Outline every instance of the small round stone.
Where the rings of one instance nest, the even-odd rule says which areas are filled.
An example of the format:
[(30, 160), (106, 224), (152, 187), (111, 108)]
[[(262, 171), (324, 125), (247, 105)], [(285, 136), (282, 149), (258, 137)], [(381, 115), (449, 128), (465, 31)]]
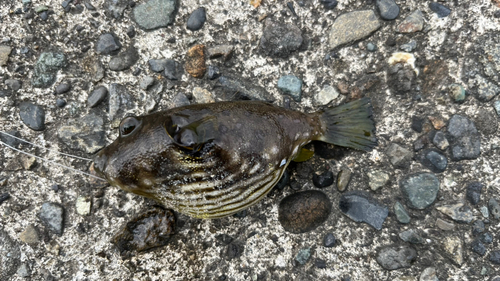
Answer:
[(424, 150), (423, 155), (422, 164), (426, 167), (428, 168), (435, 173), (439, 173), (443, 172), (446, 168), (448, 163), (446, 156), (441, 153), (438, 151), (431, 149), (426, 149), (428, 150)]
[(316, 187), (321, 188), (323, 188), (332, 185), (334, 181), (334, 173), (329, 170), (326, 171), (320, 174), (314, 173), (313, 176), (313, 183)]
[(366, 44), (366, 49), (370, 52), (375, 52), (377, 50), (377, 46), (374, 43), (370, 42)]
[(386, 270), (393, 270), (402, 268), (406, 268), (410, 267), (412, 263), (417, 257), (417, 253), (415, 249), (411, 247), (407, 246), (389, 246), (383, 248), (378, 251), (376, 259), (379, 264)]
[(198, 30), (202, 28), (206, 20), (206, 12), (204, 7), (201, 7), (192, 12), (188, 19), (187, 24), (187, 29), (194, 31)]
[(394, 204), (394, 205), (393, 209), (397, 219), (400, 223), (406, 224), (410, 222), (411, 219), (409, 215), (403, 205), (398, 201)]
[(159, 73), (160, 72), (164, 71), (165, 68), (167, 63), (167, 59), (150, 59), (148, 62), (149, 66), (151, 71)]
[(218, 67), (217, 66), (209, 65), (208, 70), (208, 79), (212, 80), (216, 79), (220, 77), (220, 71)]
[(393, 1), (395, 0), (377, 0), (376, 2), (376, 6), (379, 12), (382, 19), (387, 20), (393, 20), (397, 18), (399, 14), (400, 10), (399, 6)]
[(439, 3), (435, 2), (431, 2), (430, 4), (429, 2), (429, 8), (438, 15), (439, 18), (447, 17), (451, 12), (451, 10), (447, 7)]
[(68, 92), (70, 90), (71, 86), (69, 83), (62, 83), (57, 86), (56, 85), (55, 93), (58, 94), (62, 94)]
[(500, 204), (494, 198), (490, 198), (490, 199), (488, 202), (488, 206), (491, 216), (492, 214), (494, 218), (498, 220), (499, 218), (500, 220)]
[(335, 8), (337, 6), (338, 2), (337, 0), (320, 0), (320, 3), (323, 4), (323, 5), (326, 10), (330, 10)]
[(403, 194), (408, 201), (411, 207), (418, 209), (424, 209), (431, 205), (435, 200), (440, 187), (440, 182), (434, 174), (428, 173), (416, 173), (418, 174), (413, 174), (406, 177), (400, 182), (400, 187)]
[(151, 86), (153, 85), (155, 80), (154, 77), (149, 76), (145, 76), (139, 83), (139, 87), (144, 90), (146, 90)]
[(121, 45), (117, 36), (113, 34), (109, 33), (101, 34), (96, 44), (96, 51), (98, 54), (107, 55), (116, 54), (120, 51)]
[(93, 107), (95, 107), (101, 103), (106, 97), (108, 93), (108, 89), (104, 86), (100, 86), (95, 89), (94, 89), (90, 95), (87, 100), (87, 105), (92, 108)]
[(44, 225), (51, 231), (61, 236), (63, 232), (64, 220), (64, 210), (62, 206), (57, 203), (48, 202), (43, 204), (38, 216)]
[(307, 190), (309, 191), (297, 192), (286, 197), (280, 202), (279, 209), (279, 215), (278, 219), (285, 230), (292, 233), (302, 233), (310, 231), (321, 225), (328, 217), (331, 211), (332, 207), (331, 201), (329, 199), (323, 192), (315, 190)]
[(59, 108), (63, 108), (67, 103), (64, 99), (60, 98), (57, 98), (56, 103), (56, 104)]
[(341, 192), (345, 191), (346, 190), (351, 178), (352, 173), (349, 169), (345, 169), (345, 168), (340, 170), (337, 176), (337, 189)]
[(489, 257), (490, 262), (494, 263), (492, 264), (500, 265), (500, 250), (495, 250), (497, 251), (491, 251), (490, 254), (490, 259)]
[(323, 241), (323, 245), (326, 247), (331, 247), (335, 246), (336, 242), (336, 238), (335, 237), (332, 233), (328, 233), (324, 238)]
[(480, 202), (481, 198), (481, 191), (484, 185), (480, 182), (470, 182), (472, 183), (468, 183), (466, 189), (466, 197), (469, 202), (473, 205), (477, 205)]

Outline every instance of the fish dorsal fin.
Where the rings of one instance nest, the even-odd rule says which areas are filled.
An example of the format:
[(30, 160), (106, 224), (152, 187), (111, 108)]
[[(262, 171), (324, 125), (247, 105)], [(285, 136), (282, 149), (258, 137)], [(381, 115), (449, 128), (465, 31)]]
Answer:
[(217, 128), (217, 121), (216, 116), (208, 115), (200, 119), (190, 123), (187, 123), (185, 118), (176, 116), (172, 116), (166, 126), (167, 132), (174, 142), (176, 144), (186, 149), (196, 151), (200, 149), (203, 144), (215, 138), (218, 131)]
[(303, 162), (308, 160), (313, 157), (314, 151), (305, 148), (301, 148), (299, 152), (292, 160), (292, 161), (297, 162)]

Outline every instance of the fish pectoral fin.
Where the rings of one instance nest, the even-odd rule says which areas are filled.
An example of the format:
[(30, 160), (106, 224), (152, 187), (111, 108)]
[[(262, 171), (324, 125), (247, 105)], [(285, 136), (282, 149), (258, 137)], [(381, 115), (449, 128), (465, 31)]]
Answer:
[(292, 159), (292, 161), (297, 162), (303, 162), (309, 160), (314, 155), (314, 151), (305, 148), (301, 148), (300, 152)]

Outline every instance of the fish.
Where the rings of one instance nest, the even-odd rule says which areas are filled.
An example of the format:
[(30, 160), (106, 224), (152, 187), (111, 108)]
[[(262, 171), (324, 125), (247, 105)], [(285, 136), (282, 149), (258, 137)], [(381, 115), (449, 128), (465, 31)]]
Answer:
[(141, 116), (127, 116), (120, 122), (118, 138), (95, 155), (93, 165), (95, 172), (111, 185), (132, 193), (152, 199), (166, 207), (195, 218), (208, 219), (220, 218), (234, 214), (259, 202), (279, 181), (290, 162), (299, 159), (304, 146), (312, 141), (319, 141), (364, 151), (371, 151), (377, 144), (371, 103), (369, 98), (363, 98), (345, 104), (312, 113), (306, 113), (283, 108), (261, 101), (236, 101), (189, 105)]

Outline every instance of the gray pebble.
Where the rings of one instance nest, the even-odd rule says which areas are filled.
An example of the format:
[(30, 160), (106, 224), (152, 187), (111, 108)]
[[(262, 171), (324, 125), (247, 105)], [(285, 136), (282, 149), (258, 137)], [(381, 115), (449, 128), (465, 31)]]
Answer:
[[(139, 5), (135, 6), (132, 12), (133, 20), (142, 28), (146, 30), (150, 30), (162, 27), (165, 27), (172, 23), (174, 20), (176, 8), (178, 4), (176, 0), (149, 0), (144, 2)], [(155, 13), (151, 13), (151, 11), (156, 11)]]
[(438, 15), (439, 18), (447, 17), (451, 12), (451, 10), (447, 7), (439, 3), (435, 2), (431, 2), (430, 4), (429, 2), (429, 8)]
[(476, 220), (472, 225), (472, 233), (475, 237), (476, 236), (484, 232), (485, 230), (485, 225), (483, 221), (481, 220)]
[(154, 77), (149, 76), (145, 76), (139, 83), (139, 87), (144, 90), (146, 90), (151, 86), (153, 85), (155, 81)]
[(476, 97), (479, 101), (486, 102), (491, 100), (500, 93), (500, 87), (479, 75), (476, 75), (477, 87), (477, 92)]
[(395, 168), (404, 168), (408, 167), (413, 156), (413, 153), (409, 150), (395, 143), (391, 143), (387, 149), (386, 154), (389, 158), (389, 160)]
[(406, 52), (411, 52), (415, 50), (417, 46), (417, 42), (414, 40), (412, 40), (408, 43), (404, 44), (400, 46), (400, 49)]
[(371, 52), (375, 52), (377, 50), (377, 46), (373, 43), (370, 42), (366, 44), (366, 49)]
[(487, 232), (483, 233), (479, 236), (480, 241), (487, 244), (491, 244), (493, 241), (493, 235), (491, 233)]
[(190, 102), (186, 95), (182, 93), (179, 93), (175, 95), (172, 100), (173, 107), (179, 107), (187, 105), (190, 105)]
[(404, 231), (399, 234), (400, 239), (406, 242), (408, 242), (414, 244), (423, 244), (424, 242), (424, 240), (418, 231), (414, 229), (411, 229)]
[(187, 21), (187, 29), (194, 31), (198, 30), (202, 28), (206, 20), (206, 12), (204, 7), (200, 7), (192, 12)]
[(104, 86), (99, 86), (92, 91), (87, 100), (87, 105), (92, 108), (97, 106), (106, 98), (108, 91), (106, 87)]
[(410, 206), (416, 209), (424, 209), (428, 207), (435, 201), (440, 187), (440, 183), (438, 179), (434, 174), (428, 173), (417, 173), (409, 175), (400, 181), (400, 188), (405, 198), (408, 202)]
[(421, 273), (419, 281), (439, 281), (438, 277), (437, 276), (436, 268), (432, 267), (429, 267), (425, 269)]
[(494, 107), (498, 116), (500, 117), (500, 100), (494, 102)]
[(400, 223), (406, 224), (410, 222), (411, 219), (409, 215), (403, 205), (398, 201), (394, 204), (394, 205), (393, 209), (397, 219)]
[(500, 250), (490, 251), (490, 256), (489, 260), (494, 264), (500, 265)]
[(48, 202), (43, 204), (38, 216), (42, 222), (50, 231), (55, 233), (61, 236), (63, 232), (64, 220), (64, 210), (62, 206), (57, 203)]
[(158, 73), (164, 71), (165, 68), (167, 64), (167, 59), (150, 59), (148, 62), (150, 70)]
[(57, 98), (56, 101), (56, 106), (60, 108), (63, 108), (67, 103), (64, 99), (60, 98)]
[(278, 22), (270, 18), (267, 18), (264, 23), (264, 28), (262, 36), (260, 40), (260, 48), (265, 55), (274, 57), (287, 58), (293, 52), (298, 50), (301, 46), (303, 42), (302, 32), (296, 25), (282, 22)]
[(388, 215), (388, 208), (380, 203), (374, 199), (367, 193), (359, 191), (352, 191), (346, 193), (342, 195), (339, 201), (339, 209), (348, 217), (353, 220), (357, 222), (364, 222), (380, 231), (385, 220)]
[(491, 214), (496, 220), (500, 219), (500, 206), (498, 202), (494, 198), (490, 198), (489, 202), (488, 203), (488, 207)]
[(36, 131), (40, 131), (45, 129), (45, 113), (43, 108), (30, 102), (22, 102), (19, 107), (20, 111), (19, 110), (20, 117), (24, 124), (30, 128)]
[(57, 94), (62, 94), (68, 92), (70, 90), (71, 86), (69, 83), (62, 83), (57, 86), (56, 85), (55, 92)]
[(109, 88), (109, 110), (108, 112), (110, 120), (121, 120), (124, 116), (127, 111), (132, 109), (136, 107), (136, 101), (134, 96), (129, 93), (128, 89), (124, 85), (116, 83), (112, 83)]
[(447, 137), (450, 142), (451, 150), (451, 156), (452, 160), (457, 161), (467, 159), (476, 159), (480, 154), (480, 149), (481, 145), (480, 136), (477, 130), (473, 121), (466, 117), (461, 115), (453, 115), (449, 122), (447, 130), (448, 137)]
[(439, 173), (443, 172), (446, 168), (448, 163), (448, 161), (445, 155), (444, 155), (438, 151), (433, 149), (427, 149), (423, 151), (421, 158), (421, 163), (426, 167), (435, 173)]
[(127, 29), (126, 33), (129, 38), (134, 38), (136, 34), (136, 31), (133, 25), (130, 25)]
[(20, 80), (14, 79), (6, 79), (5, 81), (5, 85), (10, 89), (13, 91), (17, 91), (22, 88), (21, 87), (22, 85)]
[(481, 197), (481, 191), (484, 185), (480, 182), (470, 182), (472, 183), (468, 183), (466, 189), (466, 197), (469, 202), (473, 205), (477, 205), (480, 201)]
[(380, 28), (381, 24), (373, 10), (363, 10), (359, 11), (355, 11), (343, 14), (337, 17), (330, 30), (329, 37), (329, 47), (333, 49), (343, 45), (349, 44), (367, 37)]
[(326, 247), (331, 247), (335, 246), (336, 242), (336, 238), (335, 237), (332, 233), (328, 233), (324, 238), (323, 241), (323, 245)]
[(387, 20), (392, 20), (396, 19), (399, 14), (400, 10), (398, 5), (393, 1), (395, 0), (377, 0), (376, 2), (376, 6), (379, 12), (382, 19)]
[(220, 71), (218, 67), (217, 66), (209, 65), (208, 68), (208, 79), (213, 80), (218, 78), (219, 76), (220, 78)]
[(9, 236), (6, 232), (0, 229), (0, 269), (1, 267), (0, 274), (0, 280), (11, 280), (15, 279), (10, 277), (15, 274), (20, 263), (21, 253), (20, 248), (16, 241)]
[(105, 0), (104, 4), (104, 8), (107, 16), (112, 17), (116, 19), (121, 19), (123, 16), (124, 11), (127, 7), (129, 3), (127, 0)]
[(122, 46), (121, 45), (117, 36), (111, 33), (106, 33), (101, 35), (100, 35), (98, 40), (96, 44), (96, 51), (98, 54), (107, 55), (113, 55), (118, 53)]
[(29, 267), (27, 263), (22, 263), (19, 267), (17, 271), (17, 275), (19, 275), (21, 277), (26, 278), (30, 277), (31, 273), (31, 269)]
[(169, 59), (166, 62), (165, 66), (164, 75), (167, 79), (172, 80), (180, 80), (182, 77), (183, 72), (183, 68), (181, 64), (173, 60)]
[(486, 248), (484, 244), (480, 241), (477, 239), (471, 243), (471, 250), (481, 256), (484, 256), (486, 253)]
[(138, 52), (136, 48), (132, 46), (128, 48), (123, 52), (112, 58), (109, 62), (109, 66), (110, 70), (117, 71), (122, 71), (128, 69), (132, 66), (138, 61), (139, 57), (139, 56)]
[(445, 135), (442, 131), (437, 131), (439, 132), (436, 132), (432, 140), (433, 144), (438, 148), (441, 150), (445, 150), (449, 147), (449, 143)]
[(424, 18), (423, 14), (420, 10), (416, 10), (405, 18), (396, 28), (396, 31), (402, 33), (412, 33), (417, 32), (423, 30), (424, 24)]
[(301, 98), (301, 96), (302, 80), (293, 75), (287, 75), (280, 77), (278, 81), (277, 87), (286, 94), (291, 96), (295, 101), (300, 102)]
[(377, 262), (386, 270), (394, 270), (402, 268), (406, 268), (410, 267), (412, 263), (417, 257), (417, 253), (415, 249), (411, 247), (407, 246), (389, 246), (383, 248), (378, 251), (376, 258)]
[(302, 265), (306, 264), (309, 259), (311, 255), (311, 249), (309, 248), (305, 248), (307, 249), (303, 249), (299, 250), (299, 251), (296, 256), (295, 259), (298, 263)]

